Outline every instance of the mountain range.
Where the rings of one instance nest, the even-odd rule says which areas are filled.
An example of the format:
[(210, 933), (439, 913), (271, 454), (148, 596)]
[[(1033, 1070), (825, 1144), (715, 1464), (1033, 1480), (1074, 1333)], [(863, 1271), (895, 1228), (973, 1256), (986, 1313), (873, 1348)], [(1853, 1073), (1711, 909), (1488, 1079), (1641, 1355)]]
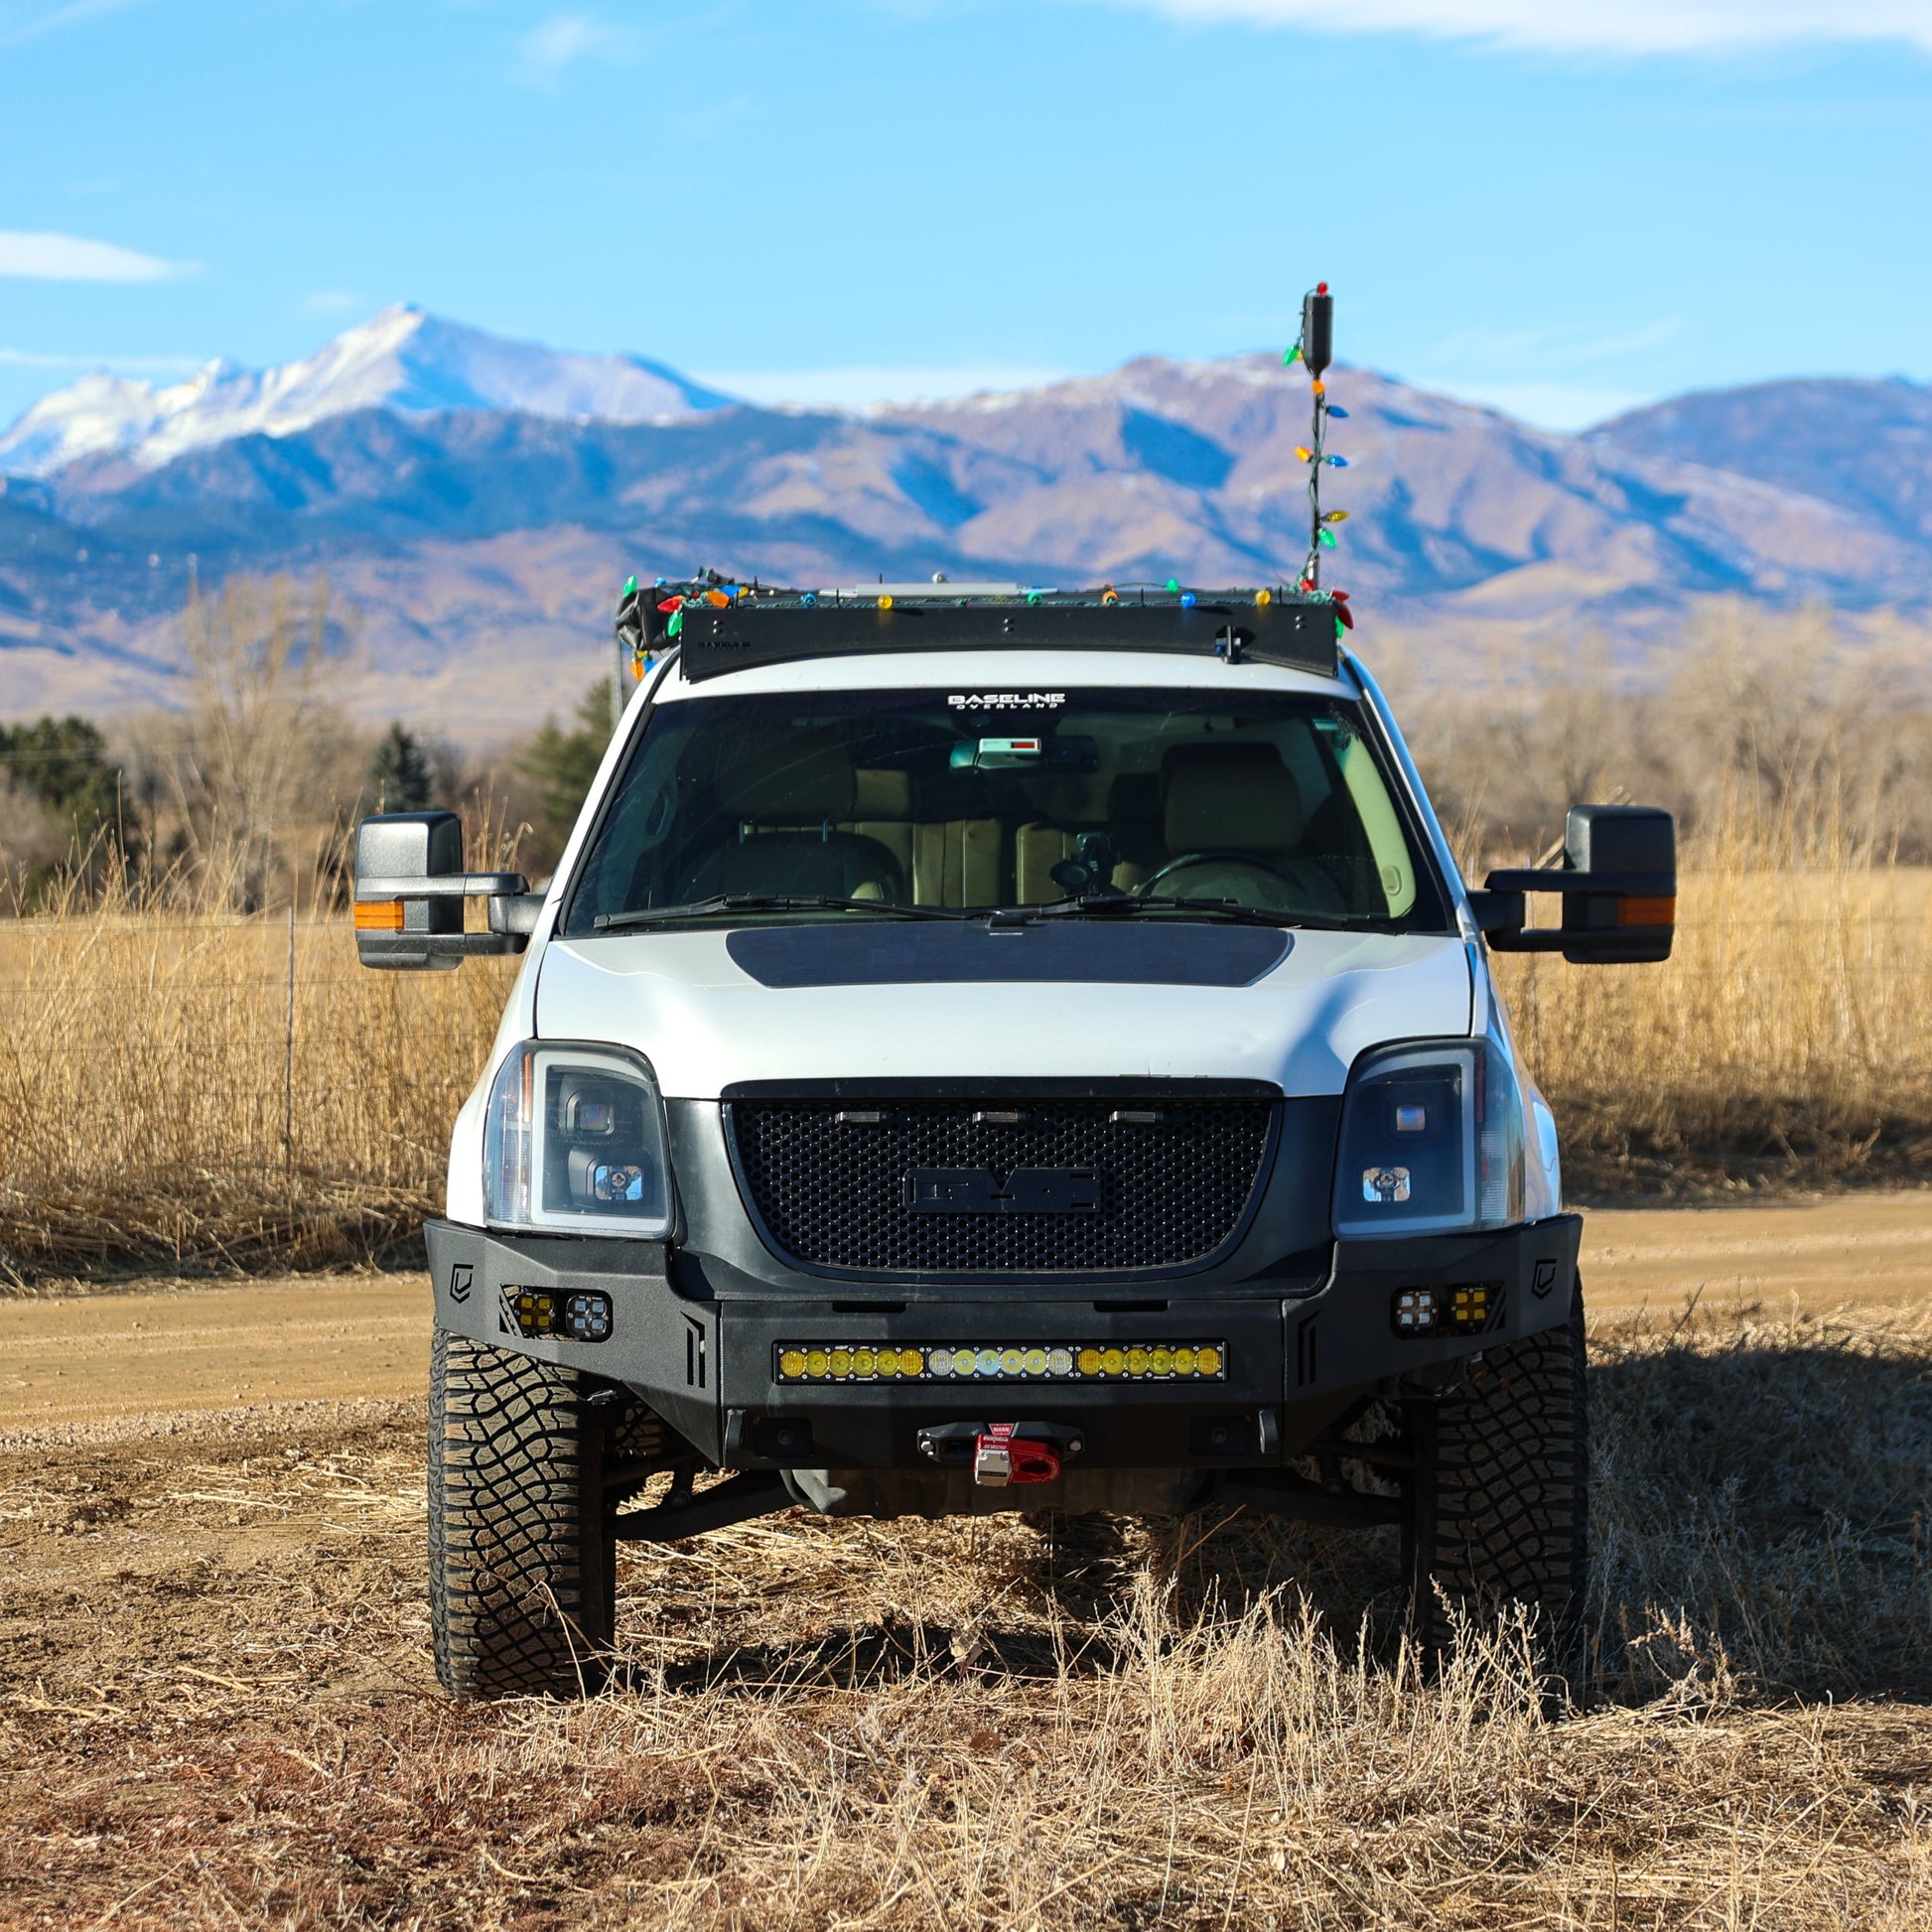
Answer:
[[(609, 615), (625, 574), (680, 574), (700, 564), (806, 585), (966, 573), (1035, 582), (1280, 582), (1306, 545), (1307, 384), (1268, 353), (1192, 362), (1143, 356), (1106, 375), (954, 402), (840, 412), (754, 408), (641, 358), (565, 355), (394, 308), (301, 362), (257, 373), (216, 365), (170, 389), (94, 375), (41, 401), (0, 439), (0, 713), (177, 702), (176, 618), (189, 586), (238, 570), (327, 570), (356, 622), (358, 711), (414, 717), (461, 737), (486, 737), (567, 705), (609, 660)], [(1451, 677), (1503, 659), (1530, 672), (1588, 648), (1631, 675), (1668, 648), (1702, 599), (1732, 595), (1777, 606), (1825, 600), (1858, 619), (1932, 616), (1932, 390), (1906, 381), (1803, 380), (1681, 396), (1571, 437), (1359, 369), (1336, 368), (1328, 389), (1349, 414), (1329, 436), (1348, 468), (1328, 474), (1323, 500), (1351, 512), (1327, 571), (1352, 594), (1365, 650), (1400, 646)]]

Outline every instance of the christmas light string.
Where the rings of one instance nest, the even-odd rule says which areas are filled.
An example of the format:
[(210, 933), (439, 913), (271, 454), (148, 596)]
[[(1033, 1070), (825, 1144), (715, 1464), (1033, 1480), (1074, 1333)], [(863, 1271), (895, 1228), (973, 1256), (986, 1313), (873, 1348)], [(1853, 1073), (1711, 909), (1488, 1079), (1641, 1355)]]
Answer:
[[(1284, 366), (1306, 365), (1311, 378), (1312, 404), (1310, 444), (1297, 447), (1297, 457), (1309, 466), (1310, 543), (1300, 580), (1302, 590), (1319, 594), (1321, 553), (1337, 545), (1335, 526), (1348, 518), (1346, 509), (1322, 510), (1320, 496), (1321, 476), (1324, 468), (1347, 468), (1346, 458), (1326, 452), (1325, 441), (1328, 419), (1346, 420), (1347, 410), (1328, 403), (1323, 375), (1331, 362), (1333, 300), (1325, 280), (1304, 295), (1301, 336), (1284, 356)], [(1345, 592), (1328, 591), (1340, 626), (1354, 627)]]

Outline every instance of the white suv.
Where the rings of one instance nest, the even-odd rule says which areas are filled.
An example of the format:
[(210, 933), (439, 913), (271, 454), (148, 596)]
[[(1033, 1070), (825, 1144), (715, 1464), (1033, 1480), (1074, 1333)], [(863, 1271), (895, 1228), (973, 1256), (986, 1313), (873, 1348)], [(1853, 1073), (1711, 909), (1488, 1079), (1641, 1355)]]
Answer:
[[(1577, 1217), (1563, 1212), (1555, 1121), (1515, 1056), (1484, 943), (1626, 961), (1666, 956), (1675, 913), (1670, 817), (1631, 807), (1573, 810), (1567, 868), (1464, 886), (1390, 712), (1323, 597), (1279, 590), (1050, 593), (982, 585), (797, 594), (710, 581), (632, 591), (619, 617), (643, 674), (548, 890), (463, 870), (460, 825), (446, 812), (369, 819), (358, 834), (355, 924), (366, 964), (423, 967), (528, 946), (487, 1068), (455, 1125), (445, 1219), (428, 1229), (435, 1298), (430, 1533), (437, 1665), (452, 1693), (575, 1692), (597, 1681), (612, 1644), (616, 1542), (684, 1537), (784, 1507), (867, 1515), (1096, 1509), (1172, 1514), (1232, 1502), (1323, 1523), (1404, 1525), (1419, 1629), (1440, 1643), (1453, 1603), (1515, 1598), (1539, 1609), (1555, 1670), (1569, 1669), (1585, 1569), (1587, 1453)], [(1564, 894), (1562, 925), (1526, 930), (1529, 891)], [(488, 898), (488, 931), (464, 930), (465, 897)]]

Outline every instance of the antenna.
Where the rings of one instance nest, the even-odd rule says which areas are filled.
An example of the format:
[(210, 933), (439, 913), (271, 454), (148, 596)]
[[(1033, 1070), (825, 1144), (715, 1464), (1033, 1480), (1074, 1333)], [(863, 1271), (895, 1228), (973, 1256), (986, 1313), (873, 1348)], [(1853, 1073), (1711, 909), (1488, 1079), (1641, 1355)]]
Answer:
[[(1309, 492), (1311, 517), (1309, 549), (1301, 577), (1301, 588), (1319, 592), (1321, 551), (1336, 546), (1334, 525), (1346, 519), (1347, 510), (1321, 510), (1320, 485), (1323, 467), (1345, 468), (1346, 459), (1325, 453), (1325, 434), (1329, 417), (1346, 418), (1346, 410), (1328, 405), (1323, 376), (1332, 359), (1333, 298), (1324, 280), (1304, 296), (1300, 339), (1284, 357), (1284, 364), (1305, 363), (1311, 377), (1312, 405), (1311, 443), (1296, 452), (1310, 467)], [(1337, 609), (1345, 623), (1349, 621), (1345, 610)]]

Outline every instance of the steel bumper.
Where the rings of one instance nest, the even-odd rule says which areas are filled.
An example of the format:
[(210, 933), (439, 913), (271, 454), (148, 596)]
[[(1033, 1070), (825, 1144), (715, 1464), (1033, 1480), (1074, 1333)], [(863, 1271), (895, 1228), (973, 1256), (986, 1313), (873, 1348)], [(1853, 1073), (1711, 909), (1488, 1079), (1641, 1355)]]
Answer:
[[(438, 1326), (597, 1375), (635, 1390), (706, 1457), (730, 1467), (919, 1468), (921, 1430), (969, 1421), (1044, 1421), (1079, 1432), (1081, 1465), (1094, 1468), (1260, 1467), (1281, 1462), (1366, 1392), (1443, 1379), (1455, 1360), (1567, 1320), (1574, 1294), (1581, 1219), (1564, 1215), (1500, 1233), (1337, 1244), (1330, 1278), (1309, 1294), (1139, 1285), (1131, 1296), (1079, 1295), (1034, 1282), (971, 1301), (890, 1297), (875, 1284), (754, 1299), (704, 1299), (702, 1270), (684, 1270), (664, 1244), (595, 1238), (507, 1235), (437, 1221), (427, 1231)], [(1056, 1379), (1027, 1373), (833, 1381), (782, 1378), (784, 1354), (940, 1347), (1013, 1356), (1058, 1348), (1133, 1351), (1213, 1346), (1221, 1359), (1216, 1376)], [(1400, 1298), (1428, 1290), (1449, 1310), (1456, 1290), (1482, 1290), (1479, 1323), (1461, 1331), (1406, 1332), (1398, 1326)], [(558, 1328), (570, 1297), (607, 1298), (610, 1331), (600, 1339), (572, 1339)]]

